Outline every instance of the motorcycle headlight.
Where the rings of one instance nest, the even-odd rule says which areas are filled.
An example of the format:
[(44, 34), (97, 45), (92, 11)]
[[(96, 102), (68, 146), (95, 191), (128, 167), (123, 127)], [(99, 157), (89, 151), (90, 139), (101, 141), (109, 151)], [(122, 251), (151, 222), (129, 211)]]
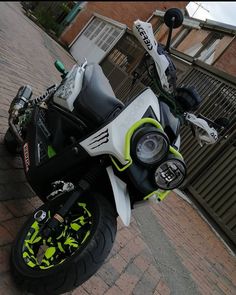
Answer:
[(184, 161), (171, 155), (156, 169), (155, 174), (155, 181), (158, 187), (165, 190), (172, 190), (180, 186), (183, 182), (186, 176), (186, 167)]
[(159, 162), (167, 155), (169, 148), (169, 142), (168, 138), (162, 131), (157, 129), (156, 127), (152, 127), (148, 126), (149, 127), (143, 127), (138, 130), (134, 135), (132, 145), (132, 151), (138, 161), (142, 164), (147, 165), (151, 165), (155, 164)]

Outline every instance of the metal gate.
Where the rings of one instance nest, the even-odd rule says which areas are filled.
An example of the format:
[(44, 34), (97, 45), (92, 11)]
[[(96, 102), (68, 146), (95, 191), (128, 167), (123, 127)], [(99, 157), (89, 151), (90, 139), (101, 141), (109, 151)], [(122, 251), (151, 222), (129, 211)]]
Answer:
[[(179, 86), (183, 85), (188, 86), (192, 85), (196, 87), (199, 93), (203, 97), (203, 101), (196, 113), (200, 113), (213, 120), (220, 117), (226, 117), (230, 119), (230, 127), (222, 136), (218, 143), (214, 145), (201, 148), (196, 141), (187, 127), (182, 127), (182, 141), (181, 150), (188, 168), (188, 177), (183, 189), (190, 193), (203, 207), (217, 223), (234, 244), (236, 244), (236, 82), (227, 79), (226, 75), (216, 74), (213, 68), (199, 62), (191, 66), (177, 61), (177, 70), (181, 75), (182, 79), (178, 83)], [(116, 96), (124, 102), (126, 102), (145, 87), (150, 86), (152, 89), (152, 83), (145, 72), (132, 88), (133, 75), (131, 75), (133, 70), (138, 68), (138, 62), (143, 54), (143, 50), (133, 36), (126, 34), (106, 59), (102, 61), (101, 65), (114, 90)], [(132, 60), (132, 52), (138, 51), (137, 63), (130, 64), (128, 60)]]
[(220, 117), (227, 117), (230, 121), (229, 128), (223, 133), (221, 133), (221, 139), (214, 145), (201, 148), (196, 142), (189, 131), (186, 127), (182, 129), (182, 142), (181, 149), (188, 168), (188, 177), (185, 186), (186, 191), (189, 191), (207, 211), (224, 231), (231, 240), (236, 244), (236, 83), (230, 83), (218, 76), (198, 66), (194, 66), (186, 75), (180, 84), (190, 85), (194, 85), (204, 100), (202, 104), (196, 113), (200, 113), (213, 120)]

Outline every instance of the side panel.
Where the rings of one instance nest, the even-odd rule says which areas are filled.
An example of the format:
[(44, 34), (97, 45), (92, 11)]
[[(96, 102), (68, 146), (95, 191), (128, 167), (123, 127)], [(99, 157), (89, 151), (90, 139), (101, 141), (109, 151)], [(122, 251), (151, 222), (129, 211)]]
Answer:
[(124, 166), (127, 162), (124, 157), (125, 138), (127, 132), (131, 126), (142, 118), (148, 108), (151, 106), (155, 113), (158, 120), (160, 121), (160, 111), (158, 99), (151, 89), (147, 89), (142, 93), (130, 104), (111, 122), (107, 125), (83, 141), (79, 144), (92, 156), (96, 156), (104, 154), (112, 155), (118, 159)]

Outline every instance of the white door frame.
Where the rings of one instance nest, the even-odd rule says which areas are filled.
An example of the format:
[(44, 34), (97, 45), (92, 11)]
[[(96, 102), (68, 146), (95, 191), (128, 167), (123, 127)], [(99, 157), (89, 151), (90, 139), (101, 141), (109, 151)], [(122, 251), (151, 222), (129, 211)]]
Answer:
[[(83, 28), (73, 40), (69, 45), (69, 48), (71, 48), (76, 41), (89, 25), (92, 22), (95, 17), (99, 18), (120, 28), (123, 29), (123, 33), (122, 33), (117, 41), (118, 42), (119, 40), (124, 34), (127, 28), (127, 25), (121, 23), (117, 21), (111, 19), (107, 17), (101, 15), (97, 13), (93, 13), (93, 15), (86, 24)], [(110, 50), (107, 52), (108, 53)]]

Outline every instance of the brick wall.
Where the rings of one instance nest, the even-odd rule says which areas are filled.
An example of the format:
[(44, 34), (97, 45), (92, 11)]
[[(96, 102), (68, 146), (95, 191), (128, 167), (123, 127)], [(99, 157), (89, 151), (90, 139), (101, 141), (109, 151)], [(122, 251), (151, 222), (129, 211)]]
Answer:
[(215, 63), (214, 66), (215, 67), (236, 77), (236, 39), (234, 39), (227, 49), (225, 51)]
[(131, 28), (134, 20), (139, 19), (145, 21), (150, 17), (155, 10), (165, 10), (172, 7), (185, 8), (189, 1), (177, 1), (173, 2), (169, 1), (143, 2), (122, 2), (88, 2), (84, 10), (80, 12), (70, 26), (68, 26), (61, 36), (60, 40), (66, 45), (70, 44), (81, 30), (86, 24), (92, 16), (94, 12), (125, 24), (130, 28)]

